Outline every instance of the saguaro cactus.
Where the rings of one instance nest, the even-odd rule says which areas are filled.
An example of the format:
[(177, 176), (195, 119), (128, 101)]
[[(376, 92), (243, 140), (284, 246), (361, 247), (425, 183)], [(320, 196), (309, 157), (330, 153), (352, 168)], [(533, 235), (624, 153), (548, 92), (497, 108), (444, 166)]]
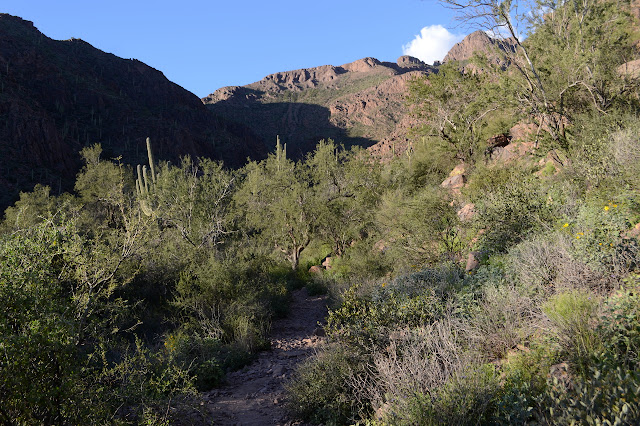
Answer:
[(148, 216), (153, 216), (155, 212), (151, 205), (150, 194), (152, 192), (156, 182), (156, 175), (150, 138), (146, 138), (146, 143), (150, 169), (151, 176), (151, 180), (149, 180), (146, 165), (142, 166), (138, 163), (137, 170), (136, 189), (141, 208), (144, 214)]

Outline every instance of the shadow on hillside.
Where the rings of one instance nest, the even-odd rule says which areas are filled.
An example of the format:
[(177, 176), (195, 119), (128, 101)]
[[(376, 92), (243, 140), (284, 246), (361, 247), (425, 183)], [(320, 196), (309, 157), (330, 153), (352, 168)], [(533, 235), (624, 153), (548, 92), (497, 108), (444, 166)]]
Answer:
[(366, 148), (378, 142), (368, 138), (349, 135), (345, 129), (336, 126), (330, 122), (330, 112), (328, 108), (319, 105), (303, 103), (289, 102), (263, 103), (246, 99), (241, 102), (230, 100), (207, 105), (211, 111), (227, 120), (249, 127), (263, 142), (269, 150), (275, 149), (276, 139), (279, 136), (282, 143), (287, 143), (287, 153), (290, 158), (299, 159), (315, 149), (318, 142), (323, 139), (332, 139), (338, 144), (342, 144), (346, 147), (359, 146)]

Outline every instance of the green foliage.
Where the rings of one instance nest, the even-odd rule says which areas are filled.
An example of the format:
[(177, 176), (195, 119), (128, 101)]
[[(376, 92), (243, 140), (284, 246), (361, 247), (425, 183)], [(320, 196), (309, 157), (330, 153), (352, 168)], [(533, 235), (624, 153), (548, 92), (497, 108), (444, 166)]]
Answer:
[(584, 369), (589, 365), (591, 356), (599, 350), (600, 343), (594, 327), (598, 305), (598, 301), (595, 295), (574, 291), (555, 295), (543, 305), (542, 310), (551, 321), (555, 329), (566, 356), (579, 371)]
[(182, 322), (199, 335), (237, 345), (248, 353), (263, 346), (269, 314), (275, 310), (284, 308), (286, 300), (286, 284), (282, 281), (272, 281), (269, 270), (269, 264), (259, 260), (250, 261), (245, 263), (235, 261), (220, 261), (211, 256), (205, 263), (183, 273), (176, 287), (176, 297), (173, 303), (185, 317)]
[(65, 266), (63, 261), (62, 234), (53, 226), (46, 224), (33, 229), (16, 233), (2, 240), (0, 246), (0, 298), (4, 307), (0, 316), (0, 347), (3, 353), (0, 363), (0, 402), (3, 408), (0, 412), (3, 421), (8, 423), (14, 421), (52, 423), (58, 418), (66, 418), (72, 421), (87, 415), (78, 405), (78, 386), (81, 363), (75, 355), (75, 345), (76, 333), (68, 293), (61, 279), (65, 277)]
[(393, 280), (385, 280), (368, 283), (368, 288), (363, 284), (352, 285), (342, 296), (343, 300), (339, 308), (330, 312), (327, 321), (326, 331), (329, 337), (365, 351), (374, 348), (383, 346), (387, 340), (389, 331), (397, 327), (417, 327), (431, 322), (441, 316), (444, 310), (443, 299), (445, 295), (459, 284), (458, 270), (443, 267), (438, 269), (428, 269), (399, 277)]
[[(305, 178), (306, 171), (301, 162), (297, 164), (286, 158), (286, 152), (278, 142), (277, 152), (260, 163), (252, 162), (245, 167), (245, 175), (243, 184), (236, 194), (235, 199), (236, 204), (244, 213), (243, 222), (249, 232), (257, 232), (263, 239), (265, 243), (285, 255), (294, 270), (298, 267), (301, 252), (308, 246), (317, 231), (318, 224), (316, 220), (320, 205), (320, 199), (314, 196), (309, 180)], [(270, 220), (264, 220), (266, 216)]]
[(404, 413), (397, 413), (396, 417), (388, 420), (390, 424), (401, 424), (406, 425), (419, 424), (430, 425), (453, 424), (465, 425), (480, 424), (486, 422), (487, 412), (489, 412), (494, 393), (498, 388), (498, 377), (492, 365), (484, 365), (476, 370), (470, 370), (455, 376), (443, 386), (439, 388), (430, 394), (418, 394), (410, 398), (408, 411)]
[(354, 421), (359, 409), (354, 390), (350, 385), (350, 378), (354, 377), (359, 373), (358, 369), (361, 364), (356, 356), (348, 351), (338, 346), (328, 346), (306, 361), (297, 369), (295, 379), (287, 385), (288, 398), (288, 408), (295, 416), (311, 422), (332, 425), (346, 424)]
[(631, 226), (629, 218), (632, 214), (632, 203), (630, 199), (609, 200), (596, 197), (583, 205), (578, 211), (575, 222), (565, 229), (574, 237), (575, 256), (586, 264), (592, 269), (619, 279), (626, 275), (630, 269), (636, 267), (640, 248), (636, 239), (627, 238), (626, 233)]
[(425, 120), (423, 132), (428, 136), (439, 138), (446, 143), (452, 157), (468, 163), (475, 159), (482, 148), (484, 134), (482, 130), (487, 124), (490, 113), (498, 109), (500, 105), (497, 96), (497, 91), (487, 74), (475, 73), (464, 73), (459, 70), (457, 63), (447, 63), (439, 67), (438, 73), (432, 74), (425, 78), (411, 80), (409, 88), (409, 102), (414, 105), (416, 114)]
[[(514, 171), (505, 173), (496, 180), (492, 179), (488, 182), (489, 188), (494, 187), (486, 192), (485, 196), (477, 200), (476, 207), (478, 214), (476, 227), (487, 230), (480, 240), (480, 249), (488, 253), (494, 253), (502, 251), (519, 241), (530, 232), (540, 228), (543, 223), (553, 221), (555, 210), (561, 206), (561, 200), (551, 200), (547, 192), (548, 188), (537, 177), (522, 171)], [(482, 183), (477, 183), (476, 186), (480, 188), (488, 184)]]
[(231, 224), (233, 217), (231, 210), (231, 199), (236, 185), (236, 176), (223, 168), (220, 163), (205, 158), (194, 162), (188, 157), (184, 157), (179, 168), (164, 163), (160, 168), (155, 183), (153, 192), (142, 200), (153, 206), (154, 214), (166, 227), (165, 231), (172, 240), (181, 240), (192, 248), (212, 248), (224, 243), (232, 231)]
[(412, 145), (413, 152), (407, 161), (407, 172), (411, 183), (415, 189), (427, 186), (439, 185), (447, 176), (451, 169), (455, 166), (455, 162), (451, 157), (448, 146), (441, 138), (423, 136), (419, 141), (415, 141)]
[(619, 368), (611, 370), (592, 369), (589, 373), (588, 378), (580, 378), (572, 383), (572, 387), (568, 389), (564, 387), (557, 381), (553, 382), (547, 395), (545, 419), (548, 423), (563, 424), (578, 424), (599, 425), (603, 424), (622, 425), (628, 425), (637, 424), (640, 420), (640, 405), (638, 397), (640, 393), (640, 376), (637, 371), (626, 371)]
[(571, 122), (578, 113), (589, 111), (594, 115), (605, 115), (615, 107), (628, 107), (634, 103), (632, 94), (637, 87), (637, 80), (623, 76), (616, 69), (623, 63), (633, 59), (633, 50), (631, 42), (632, 19), (623, 3), (618, 1), (590, 1), (581, 4), (574, 2), (538, 2), (538, 14), (533, 23), (533, 31), (527, 41), (531, 56), (535, 58), (538, 72), (545, 86), (548, 99), (553, 102), (555, 112)]
[(407, 268), (451, 258), (461, 250), (461, 242), (458, 233), (458, 219), (452, 206), (447, 203), (439, 189), (426, 187), (409, 196), (401, 190), (390, 191), (383, 195), (377, 218), (378, 224), (390, 249), (388, 256), (392, 257), (397, 269)]
[(615, 365), (619, 365), (633, 369), (640, 364), (640, 279), (636, 273), (625, 279), (624, 285), (607, 299), (604, 312), (601, 318), (598, 330), (603, 346), (607, 350), (604, 355), (605, 360)]

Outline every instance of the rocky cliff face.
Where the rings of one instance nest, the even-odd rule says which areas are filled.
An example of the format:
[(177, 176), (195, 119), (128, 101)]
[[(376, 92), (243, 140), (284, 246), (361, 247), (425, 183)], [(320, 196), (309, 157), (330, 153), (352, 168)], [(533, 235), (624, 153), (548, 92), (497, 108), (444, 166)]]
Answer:
[(270, 75), (258, 82), (241, 87), (223, 87), (202, 100), (211, 111), (231, 121), (247, 126), (260, 136), (267, 146), (274, 147), (277, 134), (288, 146), (288, 153), (300, 157), (312, 150), (320, 139), (331, 138), (348, 146), (355, 145), (370, 147), (384, 142), (383, 147), (371, 148), (378, 154), (389, 152), (384, 146), (406, 145), (407, 135), (413, 123), (404, 100), (408, 81), (412, 78), (434, 72), (434, 68), (415, 58), (403, 56), (396, 63), (384, 62), (369, 57), (339, 66), (328, 65), (314, 68), (283, 72)]
[(477, 53), (486, 55), (490, 61), (503, 66), (508, 65), (504, 58), (496, 51), (515, 52), (515, 45), (512, 39), (500, 40), (494, 39), (490, 37), (483, 31), (475, 31), (464, 38), (463, 40), (452, 47), (443, 60), (443, 63), (454, 61), (464, 62), (469, 60)]
[[(420, 124), (410, 113), (410, 108), (405, 101), (409, 81), (413, 78), (427, 75), (438, 70), (411, 56), (401, 56), (396, 63), (384, 62), (369, 57), (339, 66), (328, 65), (314, 68), (275, 73), (249, 85), (221, 88), (202, 100), (211, 111), (231, 121), (248, 127), (261, 138), (264, 144), (273, 149), (277, 134), (288, 146), (288, 153), (299, 158), (314, 148), (319, 139), (331, 138), (347, 146), (356, 145), (367, 147), (375, 156), (383, 159), (403, 153), (410, 144), (410, 131)], [(490, 59), (501, 65), (506, 65), (501, 56), (495, 54), (495, 47), (505, 50), (514, 48), (509, 41), (502, 43), (490, 38), (483, 32), (477, 31), (455, 45), (447, 55), (444, 61), (460, 61), (463, 67), (471, 67), (466, 63), (477, 52), (485, 53)]]
[(7, 14), (0, 14), (0, 210), (14, 200), (20, 190), (30, 190), (35, 183), (49, 184), (54, 192), (71, 189), (74, 178), (81, 165), (78, 153), (83, 146), (100, 142), (107, 158), (122, 156), (123, 161), (133, 163), (144, 161), (146, 136), (151, 136), (158, 159), (175, 161), (186, 154), (219, 158), (232, 165), (239, 165), (249, 156), (260, 157), (265, 155), (264, 147), (248, 128), (227, 122), (209, 111), (196, 96), (166, 79), (162, 73), (138, 61), (122, 59), (99, 50), (80, 40), (55, 41), (42, 34), (29, 22)]

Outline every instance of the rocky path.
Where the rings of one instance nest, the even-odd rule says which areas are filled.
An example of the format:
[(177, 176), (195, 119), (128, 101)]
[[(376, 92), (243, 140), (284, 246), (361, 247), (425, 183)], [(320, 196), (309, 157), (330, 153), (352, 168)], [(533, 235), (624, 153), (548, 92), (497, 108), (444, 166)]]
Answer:
[(289, 419), (284, 408), (284, 385), (290, 378), (297, 364), (311, 355), (322, 340), (320, 329), (317, 323), (324, 321), (327, 311), (327, 296), (310, 296), (304, 288), (293, 293), (293, 299), (288, 317), (274, 322), (272, 329), (271, 350), (261, 352), (254, 362), (240, 371), (231, 373), (227, 376), (228, 386), (210, 392), (205, 395), (213, 424), (218, 425), (297, 425), (301, 424)]

